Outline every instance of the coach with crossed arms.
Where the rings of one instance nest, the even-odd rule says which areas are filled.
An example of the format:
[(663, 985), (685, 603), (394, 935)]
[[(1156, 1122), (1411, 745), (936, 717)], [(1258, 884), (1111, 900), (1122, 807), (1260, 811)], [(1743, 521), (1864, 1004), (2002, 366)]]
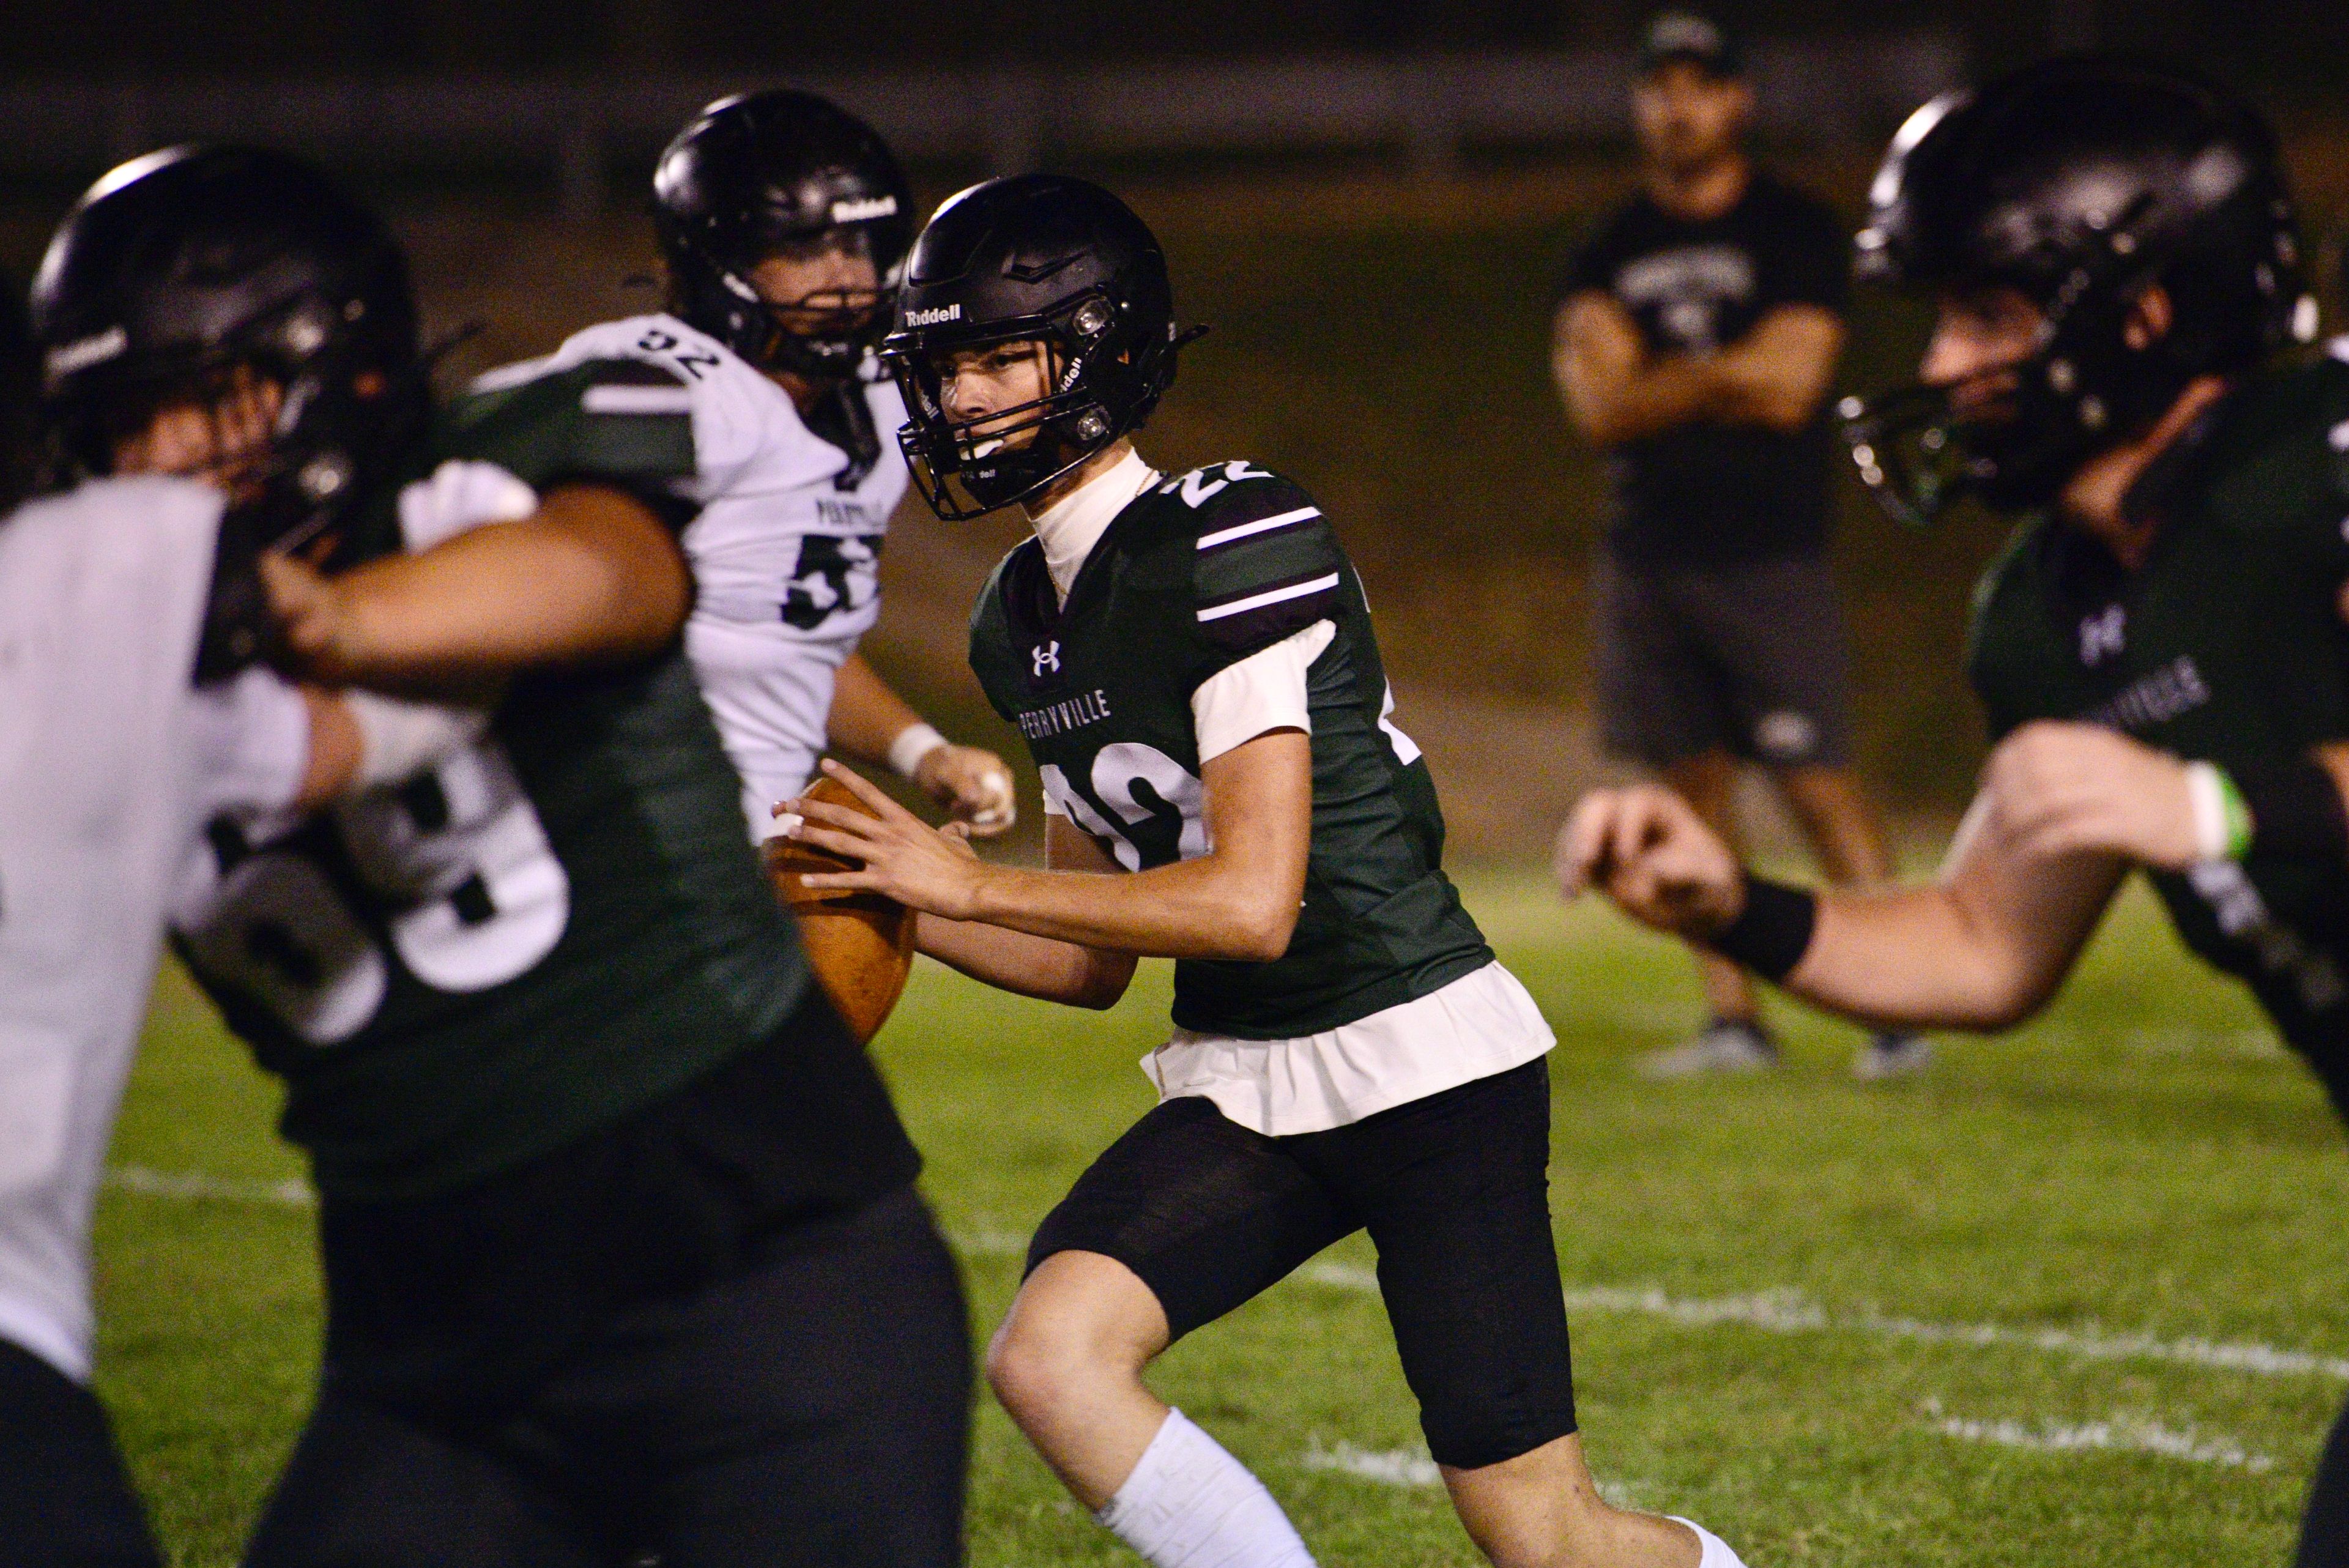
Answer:
[[(1829, 443), (1820, 410), (1845, 335), (1847, 261), (1838, 221), (1821, 202), (1754, 168), (1743, 144), (1754, 107), (1734, 39), (1707, 16), (1668, 11), (1651, 20), (1641, 43), (1633, 99), (1645, 188), (1610, 218), (1568, 269), (1555, 325), (1553, 375), (1575, 426), (1609, 454), (1615, 514), (1595, 573), (1599, 698), (1608, 748), (1655, 769), (1715, 827), (1725, 830), (1738, 760), (1765, 764), (1836, 881), (1880, 882), (1890, 871), (1880, 832), (1848, 767), (1850, 723), (1842, 629), (1826, 558)], [(1770, 1065), (1777, 1059), (1751, 988), (1734, 967), (1698, 954), (1713, 1019), (1690, 1044), (1648, 1057), (1642, 1070), (1660, 1077)], [(1880, 1035), (1853, 1064), (1862, 1077), (1891, 1076), (1924, 1064), (1921, 1040)]]

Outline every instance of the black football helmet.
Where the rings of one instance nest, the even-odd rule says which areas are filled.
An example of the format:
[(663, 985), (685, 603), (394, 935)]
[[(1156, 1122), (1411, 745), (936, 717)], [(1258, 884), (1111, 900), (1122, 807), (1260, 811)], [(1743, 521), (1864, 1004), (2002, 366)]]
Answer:
[[(910, 421), (899, 436), (917, 487), (941, 518), (968, 518), (1030, 497), (1143, 423), (1174, 378), (1179, 349), (1206, 330), (1175, 326), (1165, 257), (1151, 231), (1112, 192), (1079, 179), (1030, 173), (990, 181), (957, 193), (938, 210), (916, 242), (883, 355), (903, 389)], [(1044, 398), (958, 425), (941, 405), (940, 357), (953, 351), (1026, 339), (1041, 341), (1050, 355), (1052, 386)], [(1033, 438), (1015, 448), (1009, 439), (1031, 430)]]
[(221, 412), (257, 379), (276, 387), (274, 424), (222, 469), (233, 500), (224, 520), (199, 675), (219, 674), (256, 656), (267, 624), (254, 564), (264, 551), (300, 552), (329, 569), (353, 559), (347, 518), (391, 480), (430, 410), (429, 374), (403, 253), (377, 218), (310, 164), (283, 154), (253, 149), (179, 147), (128, 161), (102, 178), (77, 202), (51, 240), (31, 293), (33, 333), (41, 356), (42, 405), (67, 471), (99, 475), (112, 469), (118, 440), (144, 429), (160, 408), (187, 403), (212, 413), (217, 446), (227, 446)]
[[(2004, 509), (2044, 504), (2087, 458), (2137, 434), (2166, 412), (2192, 379), (2240, 372), (2316, 332), (2316, 306), (2305, 285), (2295, 213), (2271, 131), (2257, 112), (2211, 86), (2169, 67), (2121, 57), (2062, 57), (1925, 105), (1898, 132), (1870, 187), (1870, 218), (1855, 240), (1858, 277), (1919, 292), (2018, 289), (2045, 319), (2033, 353), (1998, 373), (2013, 378), (1991, 416), (1956, 417), (1950, 388), (1912, 385), (1871, 399), (1846, 399), (1838, 409), (1862, 481), (1896, 518), (1922, 524), (1962, 493)], [(2173, 304), (2170, 330), (2142, 348), (2128, 344), (2126, 326), (2139, 297), (2158, 284)]]
[[(794, 372), (815, 381), (844, 381), (860, 370), (888, 325), (886, 296), (897, 285), (913, 233), (912, 192), (887, 146), (868, 126), (820, 97), (802, 91), (773, 90), (723, 99), (709, 105), (668, 144), (653, 178), (656, 227), (667, 268), (670, 311), (760, 369)], [(771, 306), (754, 289), (748, 275), (762, 261), (798, 246), (825, 243), (858, 247), (874, 263), (881, 288), (876, 298), (815, 297), (798, 305)]]
[(32, 290), (33, 329), (41, 353), (43, 407), (70, 463), (87, 474), (109, 471), (118, 437), (141, 428), (158, 407), (173, 401), (208, 405), (230, 376), (249, 371), (274, 382), (282, 393), (274, 428), (239, 477), (240, 493), (265, 495), (284, 531), (271, 544), (291, 549), (332, 534), (336, 518), (387, 472), (429, 407), (429, 389), (405, 258), (380, 222), (315, 168), (285, 154), (252, 149), (179, 147), (136, 159), (104, 176), (75, 205), (51, 240)]

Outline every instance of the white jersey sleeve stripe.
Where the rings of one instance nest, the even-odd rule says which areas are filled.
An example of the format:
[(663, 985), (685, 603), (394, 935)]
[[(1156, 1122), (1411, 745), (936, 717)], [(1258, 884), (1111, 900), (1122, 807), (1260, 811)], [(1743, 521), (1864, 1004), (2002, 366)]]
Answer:
[(1337, 587), (1340, 580), (1340, 574), (1333, 572), (1311, 580), (1271, 590), (1197, 611), (1197, 619), (1204, 623), (1310, 595)]
[(1196, 549), (1203, 551), (1239, 539), (1321, 516), (1319, 508), (1309, 506), (1203, 535), (1196, 540)]
[(692, 411), (692, 395), (688, 388), (650, 385), (600, 384), (588, 387), (582, 394), (581, 406), (586, 413), (607, 415), (689, 415)]

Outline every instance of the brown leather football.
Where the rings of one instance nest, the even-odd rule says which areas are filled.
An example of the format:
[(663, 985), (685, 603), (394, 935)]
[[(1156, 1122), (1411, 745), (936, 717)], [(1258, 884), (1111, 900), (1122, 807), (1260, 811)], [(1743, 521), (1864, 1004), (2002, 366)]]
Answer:
[[(802, 942), (817, 982), (860, 1042), (868, 1042), (878, 1032), (901, 995), (911, 968), (916, 921), (914, 910), (883, 895), (848, 890), (807, 888), (802, 878), (807, 873), (854, 869), (856, 863), (792, 838), (777, 836), (764, 841), (765, 864), (778, 893), (798, 920)], [(870, 815), (875, 814), (842, 784), (828, 776), (819, 776), (803, 793), (803, 797)]]

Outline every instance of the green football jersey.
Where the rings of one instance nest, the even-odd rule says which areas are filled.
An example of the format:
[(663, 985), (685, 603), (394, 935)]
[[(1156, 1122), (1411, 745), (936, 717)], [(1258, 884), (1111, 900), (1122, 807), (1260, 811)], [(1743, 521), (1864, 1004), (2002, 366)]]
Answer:
[[(677, 1089), (775, 1031), (801, 1000), (810, 979), (792, 924), (769, 889), (742, 829), (738, 786), (681, 649), (619, 669), (528, 676), (514, 682), (481, 742), (410, 781), (293, 824), (216, 824), (189, 878), (175, 922), (178, 949), (265, 1066), (288, 1083), (283, 1131), (309, 1152), (322, 1189), (351, 1198), (399, 1198), (450, 1189), (564, 1145)], [(569, 480), (624, 486), (678, 519), (669, 487), (695, 471), (685, 390), (656, 366), (596, 360), (538, 376), (524, 366), (444, 410), (414, 460), (412, 476), (358, 522), (376, 552), (422, 547), (471, 525), (527, 514), (545, 489)]]
[[(2257, 378), (2231, 394), (2156, 462), (2130, 500), (2160, 519), (2151, 555), (2139, 570), (2124, 570), (2100, 544), (2049, 518), (2024, 523), (1978, 587), (1967, 663), (1995, 738), (2033, 719), (2080, 720), (2111, 726), (2167, 752), (2226, 766), (2285, 758), (2349, 735), (2349, 636), (2337, 602), (2349, 565), (2349, 364), (2332, 358)], [(2249, 981), (2288, 1040), (2305, 1045), (2349, 1028), (2349, 874), (2342, 867), (2257, 855), (2152, 878), (2186, 943), (2211, 963)]]
[(1021, 730), (1042, 774), (1048, 800), (1131, 871), (1162, 866), (1208, 852), (1192, 694), (1216, 672), (1325, 619), (1335, 634), (1307, 671), (1313, 781), (1311, 840), (1303, 906), (1286, 955), (1267, 963), (1183, 960), (1176, 964), (1174, 1020), (1185, 1029), (1264, 1040), (1323, 1032), (1431, 992), (1494, 960), (1440, 865), (1444, 829), (1433, 785), (1418, 748), (1386, 720), (1392, 702), (1361, 585), (1325, 517), (1299, 486), (1245, 462), (1227, 462), (1163, 480), (1122, 510), (1086, 559), (1061, 607), (1035, 539), (1011, 551), (992, 575), (974, 610), (970, 662), (995, 709)]

